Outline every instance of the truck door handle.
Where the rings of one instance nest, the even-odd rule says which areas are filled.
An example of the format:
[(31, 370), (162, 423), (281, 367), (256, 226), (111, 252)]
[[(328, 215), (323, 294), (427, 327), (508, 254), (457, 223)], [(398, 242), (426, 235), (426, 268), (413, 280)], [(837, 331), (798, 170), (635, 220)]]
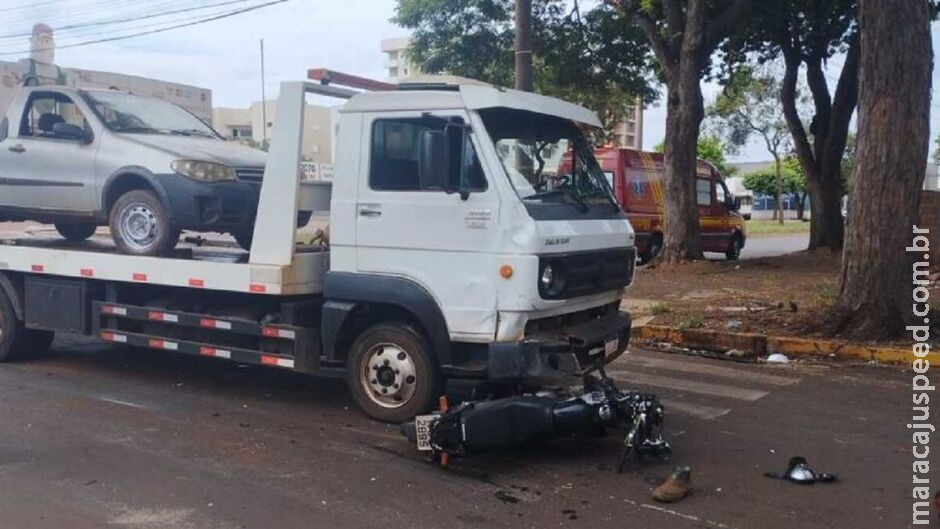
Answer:
[(379, 210), (371, 209), (359, 209), (359, 215), (365, 217), (380, 217), (383, 213)]
[(15, 153), (23, 153), (27, 150), (21, 144), (17, 144), (12, 146), (8, 148), (8, 150)]

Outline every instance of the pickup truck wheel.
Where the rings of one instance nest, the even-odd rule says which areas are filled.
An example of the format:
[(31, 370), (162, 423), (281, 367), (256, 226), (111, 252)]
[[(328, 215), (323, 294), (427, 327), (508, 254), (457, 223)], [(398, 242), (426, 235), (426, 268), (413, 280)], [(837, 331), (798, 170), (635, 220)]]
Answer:
[(25, 330), (21, 322), (17, 320), (10, 300), (0, 291), (0, 362), (7, 362), (15, 360), (23, 351), (21, 344), (22, 336)]
[(250, 252), (253, 239), (253, 229), (249, 229), (247, 230), (234, 232), (232, 235), (235, 239), (239, 246), (246, 251)]
[(352, 344), (347, 361), (347, 383), (356, 402), (363, 411), (372, 418), (386, 422), (400, 423), (428, 410), (440, 395), (441, 379), (432, 356), (430, 345), (421, 333), (409, 325), (403, 323), (375, 325), (365, 330)]
[(66, 239), (72, 241), (83, 241), (91, 237), (95, 232), (97, 228), (97, 224), (87, 223), (56, 223), (55, 227), (59, 234), (63, 236)]
[(178, 242), (180, 231), (171, 225), (166, 209), (160, 200), (153, 192), (146, 190), (133, 190), (118, 198), (110, 213), (110, 227), (113, 240), (121, 252), (134, 255), (155, 256), (167, 254), (173, 250)]

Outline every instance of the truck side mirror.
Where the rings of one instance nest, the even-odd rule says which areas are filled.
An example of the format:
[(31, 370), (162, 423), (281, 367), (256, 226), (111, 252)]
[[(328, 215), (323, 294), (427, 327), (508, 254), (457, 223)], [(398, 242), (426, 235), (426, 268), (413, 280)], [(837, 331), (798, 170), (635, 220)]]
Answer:
[(420, 186), (421, 189), (447, 189), (449, 184), (448, 177), (450, 166), (447, 137), (444, 131), (434, 130), (427, 130), (422, 133), (421, 138), (418, 173)]
[(53, 127), (53, 133), (55, 137), (68, 140), (79, 141), (85, 143), (89, 142), (92, 138), (90, 133), (83, 128), (69, 123), (56, 123)]

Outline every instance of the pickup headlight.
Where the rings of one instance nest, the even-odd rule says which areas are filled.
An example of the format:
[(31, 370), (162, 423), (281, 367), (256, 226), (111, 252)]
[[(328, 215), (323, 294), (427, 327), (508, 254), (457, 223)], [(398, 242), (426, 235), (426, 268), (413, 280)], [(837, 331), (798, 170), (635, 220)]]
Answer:
[(211, 162), (184, 160), (177, 160), (172, 163), (171, 167), (176, 173), (189, 178), (203, 182), (211, 183), (229, 181), (235, 181), (237, 178), (234, 169), (225, 165)]

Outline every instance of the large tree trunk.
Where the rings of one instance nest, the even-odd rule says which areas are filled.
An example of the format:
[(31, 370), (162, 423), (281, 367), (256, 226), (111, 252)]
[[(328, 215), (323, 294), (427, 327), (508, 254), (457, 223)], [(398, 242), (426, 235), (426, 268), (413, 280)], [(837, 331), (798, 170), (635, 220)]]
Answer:
[(844, 220), (841, 212), (842, 184), (835, 185), (820, 178), (811, 179), (807, 177), (810, 199), (811, 222), (809, 250), (815, 250), (821, 248), (828, 248), (834, 251), (841, 249), (844, 241)]
[(784, 224), (783, 193), (783, 186), (782, 165), (778, 154), (774, 154), (775, 162), (775, 195), (776, 207), (775, 216), (781, 225)]
[(905, 322), (911, 320), (911, 256), (923, 260), (923, 255), (911, 255), (904, 250), (911, 244), (929, 148), (929, 125), (932, 57), (927, 0), (861, 0), (859, 20), (861, 35), (860, 92), (858, 148), (842, 268), (840, 296), (827, 321), (831, 329), (855, 339), (874, 339), (895, 337), (903, 334)]
[(681, 262), (703, 258), (700, 242), (699, 219), (694, 176), (697, 171), (697, 144), (701, 123), (704, 117), (704, 101), (697, 75), (681, 76), (668, 89), (666, 136), (665, 141), (665, 223), (663, 247), (657, 259), (661, 262)]

